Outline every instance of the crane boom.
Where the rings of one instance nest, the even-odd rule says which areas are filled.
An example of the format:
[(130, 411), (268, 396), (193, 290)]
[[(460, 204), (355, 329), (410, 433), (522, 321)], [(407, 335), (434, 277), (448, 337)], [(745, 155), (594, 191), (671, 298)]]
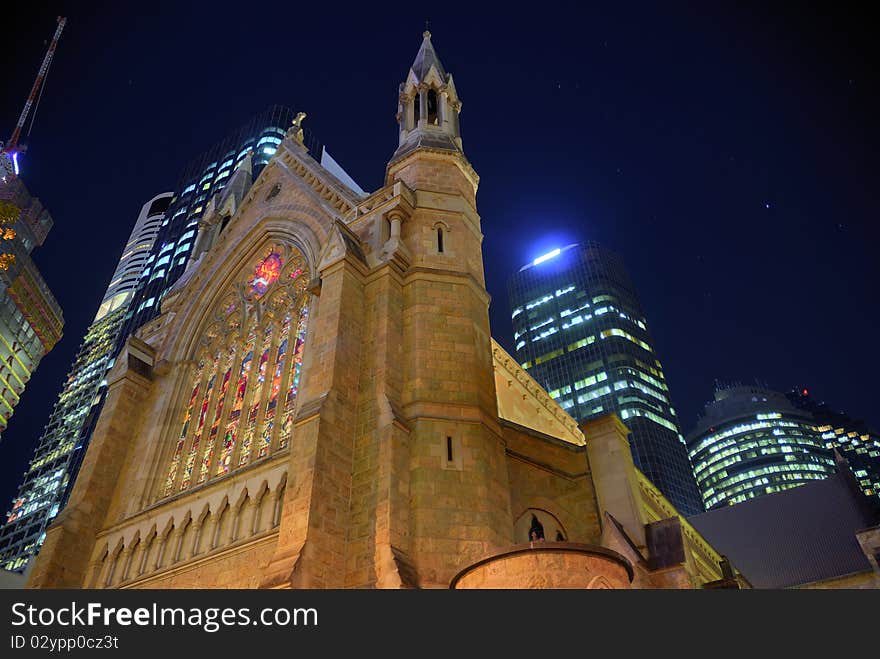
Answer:
[(66, 17), (57, 17), (58, 25), (35, 80), (29, 96), (27, 99), (17, 124), (9, 140), (3, 149), (6, 151), (12, 151), (16, 148), (21, 132), (34, 100), (44, 80), (50, 65), (56, 48), (62, 32), (66, 23)]

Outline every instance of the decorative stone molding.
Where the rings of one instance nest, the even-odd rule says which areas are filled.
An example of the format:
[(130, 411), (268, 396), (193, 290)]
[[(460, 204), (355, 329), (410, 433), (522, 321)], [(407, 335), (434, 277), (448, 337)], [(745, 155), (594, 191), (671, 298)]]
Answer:
[(570, 435), (566, 439), (578, 445), (585, 445), (585, 440), (576, 420), (566, 413), (564, 409), (517, 363), (515, 359), (504, 350), (496, 341), (492, 338), (492, 351), (494, 364), (496, 369), (502, 368), (505, 376), (514, 381), (525, 388), (536, 404), (552, 418), (564, 426)]

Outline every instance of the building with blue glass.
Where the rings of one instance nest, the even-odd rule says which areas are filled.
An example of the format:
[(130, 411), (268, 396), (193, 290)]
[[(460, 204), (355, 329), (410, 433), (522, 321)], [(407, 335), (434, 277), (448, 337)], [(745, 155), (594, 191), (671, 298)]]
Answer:
[(762, 387), (738, 385), (715, 390), (714, 401), (707, 404), (703, 414), (686, 440), (696, 479), (707, 509), (723, 507), (826, 478), (837, 471), (832, 451), (826, 447), (818, 424), (808, 411), (798, 409), (782, 394)]
[(807, 387), (798, 387), (786, 393), (786, 396), (794, 406), (811, 414), (820, 432), (826, 448), (838, 451), (847, 463), (864, 494), (876, 498), (880, 503), (880, 432), (870, 427), (865, 420), (853, 417), (823, 401), (815, 399)]
[(631, 431), (630, 444), (635, 464), (684, 515), (704, 511), (664, 375), (637, 293), (620, 256), (592, 241), (557, 249), (520, 268), (507, 282), (514, 333), (516, 358), (525, 370), (578, 422), (615, 412)]

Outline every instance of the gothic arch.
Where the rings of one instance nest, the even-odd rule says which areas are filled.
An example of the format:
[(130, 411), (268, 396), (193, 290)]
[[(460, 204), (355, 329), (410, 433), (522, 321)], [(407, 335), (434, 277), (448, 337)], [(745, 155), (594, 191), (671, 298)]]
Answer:
[(206, 282), (190, 281), (185, 307), (178, 314), (176, 344), (169, 347), (173, 357), (188, 365), (181, 393), (161, 413), (172, 418), (161, 445), (166, 447), (159, 456), (153, 501), (231, 474), (235, 470), (288, 446), (302, 369), (302, 360), (309, 309), (308, 285), (315, 271), (314, 259), (304, 253), (304, 242), (296, 233), (297, 224), (288, 222), (287, 231), (252, 231), (253, 239), (237, 245), (232, 256), (201, 264)]
[(549, 511), (543, 508), (533, 507), (529, 507), (520, 514), (516, 519), (514, 526), (514, 537), (516, 543), (522, 543), (529, 542), (529, 531), (533, 522), (533, 518), (537, 519), (543, 530), (545, 541), (559, 541), (557, 534), (561, 534), (563, 542), (569, 539), (568, 533), (562, 523), (556, 515)]
[(586, 589), (615, 589), (615, 586), (603, 575), (598, 575), (593, 577), (589, 583)]
[(326, 241), (319, 241), (308, 225), (300, 221), (288, 219), (264, 220), (266, 227), (257, 227), (227, 253), (216, 245), (210, 263), (201, 263), (195, 276), (201, 276), (202, 282), (189, 280), (186, 292), (188, 303), (183, 304), (175, 321), (178, 331), (171, 334), (176, 337), (173, 344), (168, 346), (168, 360), (173, 363), (195, 359), (199, 342), (215, 320), (211, 313), (234, 291), (251, 264), (258, 260), (265, 250), (274, 244), (281, 245), (291, 251), (296, 250), (305, 261), (309, 277), (317, 276), (317, 265), (321, 247)]

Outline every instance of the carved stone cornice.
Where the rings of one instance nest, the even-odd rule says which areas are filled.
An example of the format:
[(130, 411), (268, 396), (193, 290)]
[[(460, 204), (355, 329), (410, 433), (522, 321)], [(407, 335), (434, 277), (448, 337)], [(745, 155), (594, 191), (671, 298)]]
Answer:
[(580, 446), (586, 443), (583, 434), (579, 428), (576, 420), (572, 417), (517, 363), (515, 359), (504, 350), (493, 337), (492, 342), (493, 361), (496, 365), (502, 367), (507, 375), (512, 379), (518, 382), (547, 413), (558, 422), (563, 425), (574, 438), (578, 438)]

